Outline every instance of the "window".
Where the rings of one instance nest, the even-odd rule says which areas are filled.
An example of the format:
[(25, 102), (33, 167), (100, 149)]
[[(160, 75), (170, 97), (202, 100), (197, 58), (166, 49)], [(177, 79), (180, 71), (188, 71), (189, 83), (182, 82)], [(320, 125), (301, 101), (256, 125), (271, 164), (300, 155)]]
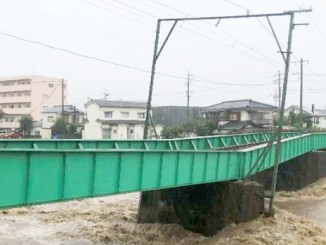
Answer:
[(111, 137), (111, 129), (109, 128), (105, 129), (103, 129), (102, 133), (103, 131), (103, 137), (102, 135), (103, 139), (110, 139)]
[(53, 88), (54, 87), (53, 83), (50, 83), (49, 82), (48, 87)]
[(107, 118), (112, 118), (113, 112), (111, 111), (107, 111), (105, 112), (104, 113), (104, 117)]
[(116, 134), (117, 132), (116, 128), (115, 130), (114, 128), (113, 133)]
[(121, 118), (129, 118), (129, 112), (121, 112)]
[(230, 113), (229, 116), (229, 120), (231, 121), (235, 121), (239, 120), (239, 113)]
[(35, 136), (39, 136), (40, 135), (40, 131), (35, 131)]
[(138, 113), (138, 119), (144, 119), (145, 117), (145, 113)]
[(52, 116), (48, 116), (47, 120), (48, 118), (48, 122), (54, 122), (54, 117)]
[(13, 122), (17, 121), (16, 118), (17, 117), (9, 116), (7, 117), (5, 117), (5, 122)]
[(134, 132), (134, 130), (132, 129), (130, 129), (130, 134), (133, 134)]

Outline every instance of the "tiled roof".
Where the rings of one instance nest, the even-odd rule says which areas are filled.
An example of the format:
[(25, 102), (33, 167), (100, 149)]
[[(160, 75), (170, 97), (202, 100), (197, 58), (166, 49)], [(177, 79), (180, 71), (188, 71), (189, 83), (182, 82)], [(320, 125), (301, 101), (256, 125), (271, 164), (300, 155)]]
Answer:
[(147, 104), (146, 102), (142, 102), (124, 101), (116, 101), (96, 100), (92, 100), (87, 104), (94, 103), (95, 103), (101, 107), (110, 107), (127, 108), (147, 108)]
[[(69, 105), (65, 105), (64, 108), (64, 112), (67, 113), (74, 113), (74, 112), (78, 113), (83, 114), (84, 112), (76, 108), (73, 107), (75, 106)], [(53, 106), (55, 107), (48, 108), (43, 110), (42, 113), (61, 113), (62, 111), (62, 106)]]
[(326, 110), (324, 109), (316, 109), (315, 108), (314, 115), (319, 116), (326, 116)]
[(255, 101), (254, 101), (250, 99), (246, 99), (248, 100), (243, 100), (227, 101), (217, 104), (209, 106), (210, 107), (203, 108), (202, 112), (205, 111), (207, 112), (212, 111), (220, 111), (236, 109), (254, 109), (271, 110), (275, 110), (279, 109), (275, 106), (270, 105)]
[[(285, 112), (296, 111), (294, 110), (299, 111), (300, 111), (300, 106), (296, 105), (292, 105), (288, 107), (285, 109)], [(308, 108), (304, 107), (303, 108), (303, 113), (305, 114), (307, 114), (311, 115), (312, 114), (309, 110)]]

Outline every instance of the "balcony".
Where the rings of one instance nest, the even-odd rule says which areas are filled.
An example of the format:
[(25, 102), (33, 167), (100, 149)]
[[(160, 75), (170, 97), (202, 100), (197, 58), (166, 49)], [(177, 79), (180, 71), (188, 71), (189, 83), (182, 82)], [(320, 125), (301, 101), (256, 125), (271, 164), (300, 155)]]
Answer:
[(24, 103), (30, 103), (31, 101), (31, 97), (29, 96), (16, 96), (12, 97), (0, 97), (0, 104), (7, 103), (11, 104)]
[(31, 110), (31, 108), (3, 108), (2, 110), (7, 114), (15, 115), (30, 114)]
[(273, 125), (273, 120), (271, 119), (252, 119), (254, 120), (250, 120), (257, 125), (261, 125), (259, 126), (266, 125)]
[(24, 91), (30, 91), (31, 89), (31, 84), (27, 84), (23, 85), (19, 85), (5, 86), (0, 86), (0, 92), (7, 92)]
[(16, 129), (20, 127), (20, 123), (18, 122), (0, 122), (0, 128), (12, 129)]

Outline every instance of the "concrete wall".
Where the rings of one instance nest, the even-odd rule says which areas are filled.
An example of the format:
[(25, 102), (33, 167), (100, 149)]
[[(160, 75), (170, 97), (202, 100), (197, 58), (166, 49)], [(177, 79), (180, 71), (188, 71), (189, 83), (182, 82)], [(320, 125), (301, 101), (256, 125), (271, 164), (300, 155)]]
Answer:
[(208, 236), (214, 235), (226, 226), (235, 223), (244, 222), (255, 218), (264, 211), (264, 201), (262, 197), (264, 190), (263, 186), (253, 182), (221, 182), (198, 185), (144, 192), (142, 193), (138, 216), (138, 222), (143, 223), (177, 223), (190, 230)]
[[(264, 211), (264, 188), (270, 190), (272, 177), (272, 169), (261, 172), (251, 178), (258, 182), (222, 182), (198, 185), (144, 192), (142, 193), (138, 217), (138, 222), (143, 223), (177, 223), (190, 230), (208, 236), (214, 235), (226, 226), (232, 223), (244, 222), (255, 218)], [(297, 158), (284, 163), (279, 166), (279, 173), (277, 181), (277, 190), (295, 191), (306, 186), (321, 178), (326, 177), (326, 152), (316, 152), (308, 153)]]
[[(287, 191), (295, 191), (304, 187), (322, 178), (326, 177), (326, 152), (322, 151), (316, 152), (311, 152), (286, 162), (279, 165), (279, 172), (277, 180), (277, 190), (280, 191), (284, 190)], [(266, 189), (270, 189), (272, 180), (273, 169), (269, 169), (257, 174), (257, 175), (252, 177), (252, 179), (260, 183), (266, 187)]]

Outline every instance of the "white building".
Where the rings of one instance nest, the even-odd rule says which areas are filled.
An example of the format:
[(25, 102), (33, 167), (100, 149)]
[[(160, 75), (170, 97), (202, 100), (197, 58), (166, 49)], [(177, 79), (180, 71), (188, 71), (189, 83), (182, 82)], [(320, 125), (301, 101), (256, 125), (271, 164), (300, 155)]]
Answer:
[[(292, 105), (288, 107), (284, 110), (284, 116), (288, 117), (290, 114), (290, 112), (292, 112), (296, 114), (300, 114), (300, 106), (294, 105)], [(304, 107), (303, 108), (303, 114), (312, 115), (312, 113), (310, 113), (308, 108)]]
[[(86, 117), (83, 134), (83, 138), (88, 139), (142, 139), (143, 137), (146, 114), (146, 103), (141, 102), (121, 101), (92, 100), (85, 105), (86, 109)], [(155, 128), (159, 136), (161, 133), (162, 127), (158, 125)], [(148, 135), (154, 135), (151, 130)]]
[(313, 126), (323, 129), (325, 129), (326, 127), (326, 109), (322, 110), (324, 109), (315, 109), (314, 113), (313, 114)]
[(15, 130), (20, 127), (19, 122), (22, 115), (31, 115), (34, 121), (40, 121), (42, 117), (40, 112), (47, 108), (62, 104), (62, 97), (65, 104), (67, 93), (66, 82), (61, 79), (55, 78), (32, 75), (27, 76), (18, 76), (14, 77), (0, 78), (0, 109), (5, 112), (5, 117), (0, 122), (0, 129), (10, 131)]
[[(41, 135), (43, 139), (50, 139), (52, 135), (51, 127), (52, 127), (57, 119), (62, 117), (62, 106), (53, 106), (55, 107), (48, 108), (42, 111), (42, 126)], [(63, 109), (63, 113), (65, 122), (68, 124), (68, 128), (71, 125), (75, 125), (77, 128), (77, 133), (81, 133), (82, 127), (83, 129), (84, 117), (84, 112), (71, 105), (65, 105)]]

